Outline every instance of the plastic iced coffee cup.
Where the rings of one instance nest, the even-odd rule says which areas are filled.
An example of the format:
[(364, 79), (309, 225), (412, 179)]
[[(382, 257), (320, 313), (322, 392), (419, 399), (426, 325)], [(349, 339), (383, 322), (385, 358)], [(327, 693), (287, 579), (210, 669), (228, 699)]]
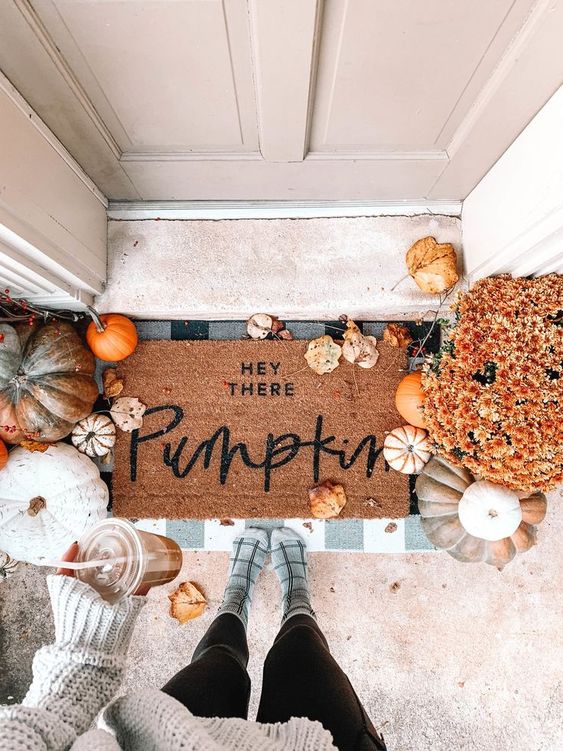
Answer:
[(136, 529), (127, 519), (111, 518), (100, 522), (86, 532), (78, 542), (78, 554), (76, 560), (80, 562), (99, 561), (97, 566), (76, 571), (77, 578), (93, 587), (107, 601), (113, 603), (141, 588), (146, 589), (169, 582), (178, 575), (182, 564), (182, 553), (180, 547), (172, 540), (166, 537)]

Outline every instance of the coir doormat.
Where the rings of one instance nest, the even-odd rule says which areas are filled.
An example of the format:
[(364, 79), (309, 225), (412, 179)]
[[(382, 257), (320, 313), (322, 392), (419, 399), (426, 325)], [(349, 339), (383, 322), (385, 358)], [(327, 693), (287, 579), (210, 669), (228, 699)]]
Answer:
[(379, 341), (380, 361), (367, 371), (344, 361), (332, 373), (320, 376), (309, 369), (304, 358), (308, 342), (301, 341), (148, 341), (140, 343), (134, 355), (117, 368), (126, 381), (124, 394), (137, 397), (148, 406), (142, 427), (129, 435), (118, 430), (113, 481), (113, 513), (125, 517), (212, 518), (309, 518), (308, 489), (325, 480), (342, 483), (349, 499), (341, 517), (403, 517), (409, 514), (408, 478), (388, 468), (381, 452), (386, 433), (404, 422), (394, 407), (394, 394), (406, 366), (406, 353)]

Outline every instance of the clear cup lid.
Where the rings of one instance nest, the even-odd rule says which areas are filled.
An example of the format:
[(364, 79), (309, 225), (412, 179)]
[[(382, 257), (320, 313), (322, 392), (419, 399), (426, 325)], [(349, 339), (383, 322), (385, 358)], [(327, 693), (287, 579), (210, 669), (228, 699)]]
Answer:
[(132, 524), (124, 519), (105, 519), (87, 531), (79, 541), (79, 549), (77, 560), (84, 561), (101, 559), (108, 562), (103, 565), (77, 571), (77, 575), (80, 580), (91, 585), (107, 601), (114, 602), (135, 591), (142, 582), (145, 557), (140, 535)]

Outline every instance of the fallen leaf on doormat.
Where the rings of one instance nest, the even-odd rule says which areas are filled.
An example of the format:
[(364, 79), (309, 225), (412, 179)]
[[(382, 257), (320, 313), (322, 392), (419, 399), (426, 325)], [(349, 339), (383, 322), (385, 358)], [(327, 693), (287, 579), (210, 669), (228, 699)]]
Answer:
[(347, 500), (343, 486), (339, 484), (334, 484), (328, 480), (309, 490), (309, 499), (311, 511), (314, 517), (318, 518), (327, 519), (337, 517), (346, 504)]
[(365, 368), (372, 368), (377, 362), (379, 355), (376, 338), (372, 336), (364, 336), (353, 320), (347, 318), (346, 325), (346, 330), (343, 335), (344, 341), (342, 349), (342, 354), (347, 361), (360, 367)]
[(141, 427), (143, 422), (143, 415), (146, 410), (146, 406), (137, 397), (119, 397), (113, 404), (110, 411), (110, 414), (116, 426), (125, 432), (132, 432), (133, 430)]
[(269, 338), (285, 340), (293, 340), (294, 338), (292, 333), (286, 329), (286, 324), (277, 317), (268, 314), (258, 313), (250, 317), (246, 323), (247, 336), (253, 339), (259, 340)]
[(332, 337), (325, 335), (309, 342), (307, 351), (304, 356), (310, 368), (316, 373), (320, 375), (332, 372), (339, 364), (339, 359), (342, 353), (342, 348), (333, 341)]
[(24, 439), (18, 444), (23, 448), (31, 452), (43, 452), (47, 451), (51, 444), (47, 443), (43, 443), (36, 441), (28, 439)]
[(409, 273), (413, 278), (420, 289), (424, 292), (432, 294), (439, 294), (453, 286), (460, 279), (456, 269), (456, 253), (451, 243), (438, 244), (434, 237), (429, 236), (419, 240), (411, 246), (406, 255), (406, 262)]
[(308, 529), (311, 534), (313, 531), (313, 529), (312, 522), (304, 522), (303, 525), (304, 528)]
[(363, 505), (372, 508), (376, 508), (381, 506), (381, 503), (377, 500), (373, 498), (369, 497), (364, 500)]
[(123, 379), (117, 377), (116, 368), (107, 368), (103, 373), (102, 377), (103, 389), (103, 396), (108, 399), (116, 397), (121, 393), (124, 387)]
[(249, 318), (246, 325), (247, 333), (252, 339), (264, 339), (273, 332), (274, 318), (267, 314), (258, 313)]
[(383, 340), (388, 343), (393, 347), (400, 348), (405, 348), (414, 340), (407, 327), (399, 324), (389, 323), (385, 329), (383, 335)]
[(394, 533), (398, 528), (397, 524), (393, 522), (391, 522), (386, 526), (384, 531), (387, 533)]
[(170, 608), (170, 615), (182, 624), (187, 622), (202, 615), (205, 609), (207, 602), (205, 597), (194, 583), (188, 581), (180, 584), (179, 587), (168, 597), (171, 603)]
[(277, 334), (282, 331), (285, 327), (285, 323), (274, 316), (272, 321), (271, 330), (273, 334)]
[(294, 340), (294, 336), (291, 331), (287, 329), (283, 329), (277, 333), (278, 338), (285, 340), (290, 341)]
[(226, 519), (220, 519), (220, 522), (219, 522), (221, 526), (234, 526), (235, 523), (234, 520), (225, 518)]

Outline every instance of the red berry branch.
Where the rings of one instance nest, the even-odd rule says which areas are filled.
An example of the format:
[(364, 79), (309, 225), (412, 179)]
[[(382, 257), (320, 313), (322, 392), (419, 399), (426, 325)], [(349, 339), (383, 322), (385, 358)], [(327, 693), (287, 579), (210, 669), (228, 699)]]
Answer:
[(31, 327), (38, 318), (46, 322), (51, 319), (57, 319), (75, 322), (85, 317), (85, 314), (67, 310), (55, 310), (36, 305), (24, 299), (20, 299), (12, 297), (10, 289), (6, 288), (0, 295), (0, 322), (9, 322), (26, 321)]

